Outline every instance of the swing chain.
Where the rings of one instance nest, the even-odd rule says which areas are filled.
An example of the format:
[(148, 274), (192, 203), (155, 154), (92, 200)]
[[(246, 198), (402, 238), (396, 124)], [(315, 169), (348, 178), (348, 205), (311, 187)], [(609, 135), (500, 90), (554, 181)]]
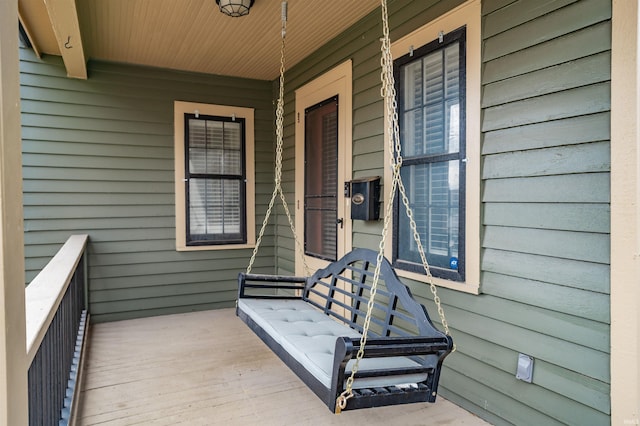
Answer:
[(282, 188), (282, 167), (283, 145), (284, 107), (284, 83), (285, 61), (285, 47), (287, 11), (286, 1), (283, 1), (282, 8), (282, 21), (279, 90), (279, 94), (276, 106), (276, 160), (275, 175), (274, 179), (275, 183), (274, 188), (261, 228), (259, 232), (253, 252), (246, 270), (246, 274), (250, 273), (254, 263), (273, 209), (278, 194), (284, 210), (291, 230), (293, 234), (296, 248), (298, 253), (302, 253), (302, 261), (305, 273), (308, 277), (309, 273), (309, 269), (307, 265), (301, 243), (296, 232), (294, 223), (284, 194)]
[[(381, 92), (385, 100), (386, 114), (390, 141), (389, 146), (393, 178), (392, 193), (389, 198), (388, 211), (390, 212), (397, 186), (398, 191), (404, 206), (423, 266), (437, 309), (445, 334), (450, 335), (448, 324), (437, 290), (425, 253), (406, 191), (405, 187), (400, 175), (400, 170), (403, 160), (401, 153), (402, 148), (399, 127), (397, 99), (393, 74), (393, 61), (389, 33), (387, 1), (382, 0), (383, 26), (382, 53), (381, 63), (383, 70), (382, 76), (383, 84)], [(386, 237), (386, 231), (383, 236), (383, 241)], [(455, 344), (453, 351), (455, 353)]]
[[(381, 46), (381, 79), (382, 83), (381, 92), (385, 105), (385, 115), (387, 122), (386, 130), (389, 142), (390, 164), (392, 171), (392, 180), (385, 212), (384, 220), (374, 274), (367, 306), (367, 311), (363, 325), (363, 331), (360, 340), (360, 346), (351, 373), (346, 382), (345, 391), (340, 394), (336, 401), (336, 413), (338, 414), (346, 407), (348, 399), (353, 397), (352, 389), (355, 376), (359, 368), (359, 364), (364, 355), (377, 288), (380, 277), (380, 266), (383, 260), (390, 219), (393, 212), (394, 199), (396, 192), (400, 194), (420, 256), (437, 309), (445, 334), (450, 335), (450, 331), (448, 325), (427, 260), (410, 204), (400, 173), (402, 162), (400, 134), (399, 130), (395, 84), (393, 74), (393, 63), (389, 33), (387, 1), (381, 0), (383, 34)], [(453, 352), (457, 349), (454, 343)]]

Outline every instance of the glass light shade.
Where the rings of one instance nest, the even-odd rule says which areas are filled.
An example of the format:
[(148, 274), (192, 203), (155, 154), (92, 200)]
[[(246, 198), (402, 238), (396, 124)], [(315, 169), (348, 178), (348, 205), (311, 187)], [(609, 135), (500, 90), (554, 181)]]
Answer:
[(243, 16), (248, 14), (250, 9), (254, 2), (254, 0), (216, 0), (221, 12), (229, 16), (234, 17), (238, 17)]

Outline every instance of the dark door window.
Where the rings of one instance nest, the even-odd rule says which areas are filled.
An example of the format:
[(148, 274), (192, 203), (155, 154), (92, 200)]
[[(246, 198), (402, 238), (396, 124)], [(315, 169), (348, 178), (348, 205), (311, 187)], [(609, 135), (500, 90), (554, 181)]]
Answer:
[(304, 204), (305, 226), (305, 254), (311, 256), (332, 261), (337, 259), (337, 231), (338, 221), (337, 208), (338, 186), (337, 178), (338, 174), (338, 100), (337, 96), (305, 109), (305, 189)]

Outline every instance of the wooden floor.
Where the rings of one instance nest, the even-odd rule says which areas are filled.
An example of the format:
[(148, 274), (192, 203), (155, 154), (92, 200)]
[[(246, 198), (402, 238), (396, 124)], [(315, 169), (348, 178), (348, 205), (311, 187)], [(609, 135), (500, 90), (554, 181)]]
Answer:
[(226, 309), (93, 325), (91, 329), (79, 417), (80, 425), (219, 425), (333, 425), (344, 424), (377, 425), (487, 425), (483, 421), (440, 397), (436, 404), (424, 403), (350, 411), (336, 416), (236, 317), (233, 310)]

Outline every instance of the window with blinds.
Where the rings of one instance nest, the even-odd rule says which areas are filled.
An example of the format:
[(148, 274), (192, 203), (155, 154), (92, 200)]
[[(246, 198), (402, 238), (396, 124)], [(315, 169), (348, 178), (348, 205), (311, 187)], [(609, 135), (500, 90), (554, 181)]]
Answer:
[(245, 119), (237, 118), (185, 114), (185, 149), (186, 237), (186, 245), (203, 245), (241, 243), (246, 243), (245, 174)]
[[(401, 174), (413, 212), (419, 234), (434, 276), (460, 281), (464, 281), (464, 217), (465, 99), (465, 27), (445, 35), (441, 40), (436, 40), (395, 61), (394, 66), (398, 97), (398, 111), (403, 162)], [(423, 272), (422, 264), (404, 208), (397, 200), (394, 215), (394, 260), (397, 267), (415, 272)]]

